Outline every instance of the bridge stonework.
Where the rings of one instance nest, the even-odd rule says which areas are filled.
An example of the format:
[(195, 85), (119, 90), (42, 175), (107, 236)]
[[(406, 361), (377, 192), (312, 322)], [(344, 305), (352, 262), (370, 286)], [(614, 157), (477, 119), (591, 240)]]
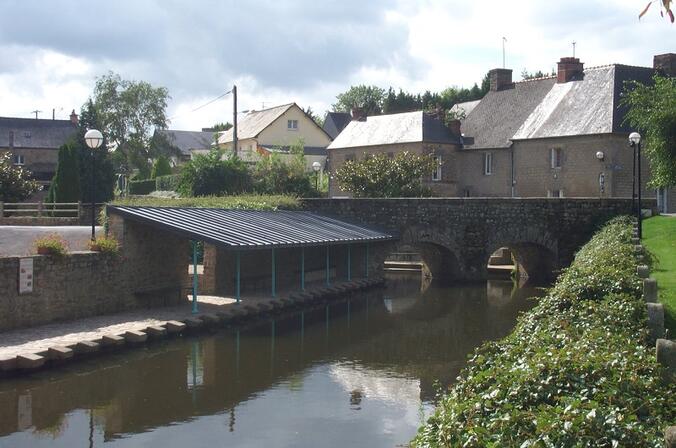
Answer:
[(568, 265), (576, 252), (604, 222), (615, 216), (631, 213), (631, 199), (562, 198), (433, 198), (378, 199), (310, 199), (302, 201), (304, 209), (334, 216), (349, 221), (371, 225), (395, 233), (399, 239), (375, 250), (373, 264), (381, 266), (387, 254), (404, 245), (411, 246), (421, 253), (435, 277), (457, 280), (481, 280), (487, 277), (487, 263), (491, 254), (500, 247), (510, 247), (521, 269), (532, 279), (550, 279), (557, 270)]

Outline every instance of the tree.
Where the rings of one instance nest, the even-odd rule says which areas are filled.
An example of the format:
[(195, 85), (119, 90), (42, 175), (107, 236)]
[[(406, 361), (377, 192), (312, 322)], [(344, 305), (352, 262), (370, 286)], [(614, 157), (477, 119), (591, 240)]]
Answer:
[(334, 112), (350, 112), (355, 108), (361, 109), (367, 115), (378, 115), (382, 113), (382, 109), (385, 92), (382, 88), (375, 86), (358, 85), (350, 87), (351, 88), (347, 91), (336, 96), (337, 103), (332, 106)]
[(252, 175), (254, 182), (254, 192), (261, 194), (292, 194), (301, 197), (315, 197), (319, 193), (314, 189), (310, 173), (305, 171), (306, 163), (304, 153), (304, 141), (300, 139), (289, 147), (289, 157), (283, 158), (276, 152), (260, 159), (253, 168)]
[(233, 127), (233, 125), (229, 122), (218, 122), (213, 125), (213, 126), (209, 128), (210, 131), (217, 132), (221, 132), (226, 131)]
[(431, 190), (422, 184), (422, 179), (430, 177), (435, 167), (435, 161), (432, 155), (418, 155), (404, 151), (397, 153), (393, 159), (384, 154), (378, 154), (366, 157), (359, 161), (347, 161), (335, 172), (335, 177), (339, 184), (341, 189), (351, 192), (355, 197), (422, 197), (431, 195)]
[(109, 138), (109, 143), (115, 147), (115, 151), (119, 152), (124, 156), (117, 159), (124, 164), (119, 167), (120, 171), (127, 172), (132, 168), (138, 169), (142, 177), (146, 178), (149, 174), (150, 144), (154, 129), (165, 129), (167, 125), (166, 109), (167, 102), (170, 97), (167, 89), (163, 87), (155, 87), (144, 81), (134, 81), (124, 80), (117, 74), (111, 72), (97, 79), (93, 94), (93, 101), (103, 126), (102, 131)]
[(4, 202), (19, 202), (25, 200), (32, 194), (40, 189), (40, 185), (36, 181), (31, 179), (31, 173), (19, 166), (15, 166), (12, 162), (12, 154), (8, 152), (0, 152), (0, 200)]
[(321, 117), (313, 111), (313, 109), (309, 106), (306, 108), (302, 108), (303, 112), (310, 118), (320, 127), (323, 127), (324, 122), (324, 118)]
[(524, 68), (521, 73), (521, 76), (523, 80), (527, 80), (546, 77), (551, 76), (556, 76), (556, 72), (557, 71), (553, 70), (549, 73), (546, 73), (540, 70), (539, 70), (535, 72), (528, 72), (528, 70)]
[(233, 195), (251, 191), (251, 177), (245, 163), (237, 157), (221, 160), (222, 152), (213, 149), (208, 155), (198, 154), (183, 167), (178, 188), (179, 193), (184, 196)]
[(52, 180), (48, 194), (47, 201), (53, 203), (57, 202), (64, 203), (78, 202), (80, 199), (80, 185), (79, 158), (75, 141), (71, 141), (66, 143), (59, 148), (57, 167), (56, 172)]
[(641, 132), (643, 151), (650, 163), (651, 171), (650, 185), (655, 188), (672, 186), (676, 185), (676, 78), (664, 77), (656, 75), (653, 79), (653, 85), (646, 85), (636, 81), (626, 82), (624, 95), (620, 104), (629, 107), (624, 122)]
[[(80, 195), (80, 201), (88, 203), (92, 203), (92, 174), (94, 178), (94, 202), (99, 203), (107, 202), (113, 198), (116, 175), (111, 155), (108, 150), (107, 139), (104, 132), (104, 140), (100, 148), (93, 150), (88, 147), (84, 140), (84, 135), (88, 129), (103, 129), (103, 125), (91, 98), (81, 108), (78, 130), (75, 145), (77, 149), (79, 161)], [(92, 169), (92, 156), (94, 160), (94, 165)]]
[(160, 155), (155, 161), (153, 166), (151, 175), (151, 179), (154, 179), (159, 176), (167, 175), (172, 174), (172, 168), (168, 158), (164, 155)]

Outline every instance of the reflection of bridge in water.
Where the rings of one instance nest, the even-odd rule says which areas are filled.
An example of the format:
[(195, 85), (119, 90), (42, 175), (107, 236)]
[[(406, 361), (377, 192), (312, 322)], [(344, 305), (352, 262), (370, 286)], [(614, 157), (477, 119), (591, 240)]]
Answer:
[[(148, 348), (69, 366), (60, 371), (44, 372), (33, 377), (0, 383), (0, 436), (31, 427), (45, 431), (57, 431), (70, 411), (91, 408), (107, 439), (191, 420), (199, 416), (223, 414), (224, 424), (235, 430), (239, 406), (281, 382), (302, 384), (313, 367), (323, 363), (329, 364), (345, 389), (345, 404), (359, 399), (360, 395), (390, 396), (396, 400), (401, 391), (416, 391), (425, 401), (433, 399), (435, 379), (450, 383), (464, 364), (466, 355), (483, 340), (503, 336), (512, 326), (516, 314), (527, 306), (518, 294), (494, 306), (485, 289), (470, 286), (439, 290), (433, 285), (415, 300), (417, 287), (395, 282), (388, 290), (315, 310), (262, 322), (248, 328), (220, 333), (212, 337), (178, 339), (158, 343)], [(388, 312), (387, 301), (392, 305), (392, 313)]]

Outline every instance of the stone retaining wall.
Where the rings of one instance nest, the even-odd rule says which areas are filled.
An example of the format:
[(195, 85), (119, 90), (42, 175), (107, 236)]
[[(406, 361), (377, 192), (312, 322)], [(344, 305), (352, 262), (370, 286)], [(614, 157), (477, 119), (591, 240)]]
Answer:
[(33, 293), (19, 294), (19, 261), (21, 257), (0, 258), (0, 331), (39, 325), (55, 321), (69, 320), (126, 310), (136, 307), (136, 302), (130, 294), (122, 275), (122, 260), (114, 255), (91, 252), (77, 252), (61, 257), (44, 256), (36, 255), (28, 258), (33, 258)]

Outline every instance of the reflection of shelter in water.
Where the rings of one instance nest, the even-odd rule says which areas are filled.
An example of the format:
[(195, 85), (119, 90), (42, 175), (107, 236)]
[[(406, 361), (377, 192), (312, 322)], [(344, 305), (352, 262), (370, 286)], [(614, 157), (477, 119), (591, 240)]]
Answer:
[[(467, 354), (483, 340), (506, 334), (513, 324), (514, 317), (524, 306), (523, 302), (514, 301), (498, 310), (488, 305), (484, 288), (455, 288), (451, 294), (432, 286), (426, 293), (404, 297), (406, 304), (400, 313), (389, 314), (379, 293), (295, 315), (283, 317), (212, 337), (178, 339), (158, 343), (145, 349), (67, 366), (67, 370), (38, 373), (32, 379), (0, 382), (0, 436), (24, 429), (29, 425), (39, 430), (56, 426), (74, 409), (93, 409), (106, 440), (190, 420), (198, 416), (223, 414), (224, 424), (236, 431), (237, 406), (282, 381), (302, 387), (304, 377), (318, 360), (332, 364), (338, 360), (351, 359), (360, 369), (349, 373), (339, 366), (331, 371), (348, 393), (357, 391), (354, 397), (375, 396), (384, 400), (397, 394), (431, 400), (435, 392), (433, 384), (436, 379), (449, 384), (464, 364)], [(401, 381), (377, 379), (384, 372), (395, 372)], [(396, 309), (399, 297), (391, 296)]]

